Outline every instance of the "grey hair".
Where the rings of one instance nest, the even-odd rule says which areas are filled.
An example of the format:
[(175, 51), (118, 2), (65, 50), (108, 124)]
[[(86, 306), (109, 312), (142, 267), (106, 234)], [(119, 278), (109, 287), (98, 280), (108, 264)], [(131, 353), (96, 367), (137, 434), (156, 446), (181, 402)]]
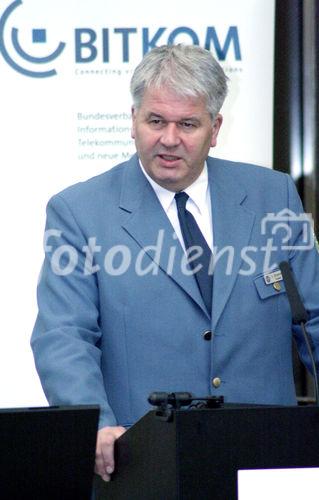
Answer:
[(133, 73), (130, 88), (133, 100), (134, 107), (139, 108), (141, 104), (145, 90), (151, 87), (159, 89), (164, 87), (168, 88), (179, 96), (184, 97), (203, 97), (206, 99), (207, 109), (213, 120), (221, 108), (227, 94), (227, 81), (228, 79), (220, 65), (209, 51), (198, 46), (179, 44), (177, 45), (164, 45), (153, 49), (148, 53), (144, 57)]

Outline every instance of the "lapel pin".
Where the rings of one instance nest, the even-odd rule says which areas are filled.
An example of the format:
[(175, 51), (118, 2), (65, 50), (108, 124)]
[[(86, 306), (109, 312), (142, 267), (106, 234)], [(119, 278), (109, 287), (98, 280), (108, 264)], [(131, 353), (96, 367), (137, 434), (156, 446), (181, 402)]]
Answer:
[(273, 284), (273, 288), (277, 291), (279, 292), (281, 290), (281, 286), (279, 282), (274, 282)]

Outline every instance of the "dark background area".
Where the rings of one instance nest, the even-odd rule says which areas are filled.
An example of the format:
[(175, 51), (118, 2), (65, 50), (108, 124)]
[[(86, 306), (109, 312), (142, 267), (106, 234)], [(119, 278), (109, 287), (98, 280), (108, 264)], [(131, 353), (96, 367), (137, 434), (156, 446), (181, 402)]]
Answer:
[[(315, 232), (318, 237), (319, 227), (319, 170), (318, 166), (319, 154), (318, 124), (319, 114), (319, 49), (319, 0), (276, 0), (275, 52), (274, 95), (274, 126), (273, 149), (273, 163), (274, 169), (291, 174), (295, 182), (304, 205), (305, 211), (313, 215)], [(300, 362), (295, 347), (293, 345), (295, 378), (297, 395), (300, 401), (312, 400), (314, 392), (311, 377)]]

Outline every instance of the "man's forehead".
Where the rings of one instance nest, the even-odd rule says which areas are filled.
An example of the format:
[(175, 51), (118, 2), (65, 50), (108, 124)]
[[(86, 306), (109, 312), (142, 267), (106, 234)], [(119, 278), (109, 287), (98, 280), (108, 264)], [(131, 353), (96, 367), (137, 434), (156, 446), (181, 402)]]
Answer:
[(148, 88), (145, 92), (141, 104), (141, 108), (144, 114), (153, 114), (161, 116), (166, 113), (170, 114), (175, 113), (180, 116), (199, 116), (204, 113), (208, 113), (206, 106), (206, 99), (202, 96), (186, 96), (180, 95), (170, 89), (164, 88), (157, 89), (155, 88)]
[(172, 88), (173, 87), (166, 86), (158, 87), (150, 86), (145, 89), (142, 101), (149, 100), (168, 101), (174, 100), (180, 102), (191, 103), (195, 104), (200, 103), (205, 103), (206, 101), (205, 96), (200, 96), (194, 93), (193, 95), (181, 92)]

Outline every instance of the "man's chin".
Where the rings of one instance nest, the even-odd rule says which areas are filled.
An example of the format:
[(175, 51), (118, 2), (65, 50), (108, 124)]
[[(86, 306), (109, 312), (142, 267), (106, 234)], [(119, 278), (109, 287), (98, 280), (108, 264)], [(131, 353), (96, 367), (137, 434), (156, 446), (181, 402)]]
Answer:
[(168, 190), (171, 191), (175, 192), (179, 191), (184, 188), (185, 180), (183, 183), (183, 179), (180, 175), (176, 175), (176, 173), (171, 172), (171, 175), (164, 175), (163, 173), (155, 178), (154, 179), (159, 185)]

